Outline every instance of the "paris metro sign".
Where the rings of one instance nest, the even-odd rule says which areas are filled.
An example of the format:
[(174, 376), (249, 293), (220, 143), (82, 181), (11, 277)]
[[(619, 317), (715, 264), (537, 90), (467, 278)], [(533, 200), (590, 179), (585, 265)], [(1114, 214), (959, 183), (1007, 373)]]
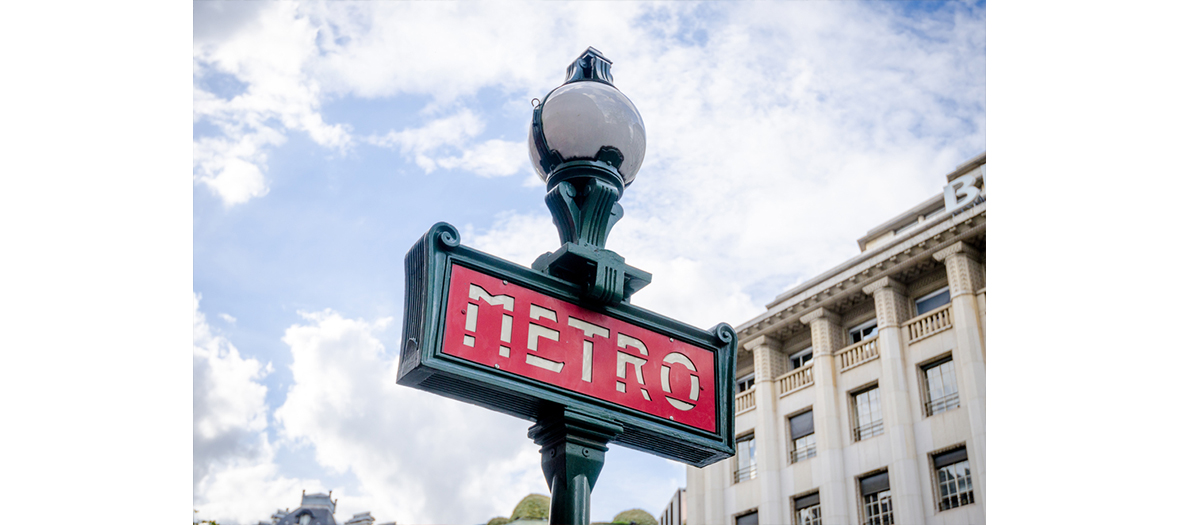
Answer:
[(546, 410), (565, 407), (617, 422), (624, 430), (613, 442), (700, 467), (733, 455), (734, 350), (737, 336), (727, 323), (705, 331), (623, 302), (609, 306), (584, 302), (581, 291), (569, 282), (461, 245), (455, 227), (439, 222), (406, 255), (406, 307), (398, 383), (537, 422)]

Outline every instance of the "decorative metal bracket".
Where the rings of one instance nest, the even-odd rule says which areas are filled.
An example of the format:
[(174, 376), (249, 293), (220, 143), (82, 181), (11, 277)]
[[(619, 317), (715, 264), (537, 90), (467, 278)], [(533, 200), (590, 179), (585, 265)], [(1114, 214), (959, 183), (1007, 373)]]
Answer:
[(597, 247), (568, 242), (556, 251), (547, 253), (539, 257), (532, 265), (533, 269), (569, 282), (582, 285), (582, 294), (584, 298), (595, 303), (612, 305), (627, 302), (634, 293), (651, 282), (652, 277), (650, 273), (625, 264), (623, 257), (612, 251)]
[(545, 198), (563, 245), (557, 251), (541, 255), (532, 265), (533, 269), (582, 286), (585, 299), (601, 304), (615, 304), (628, 300), (636, 291), (651, 283), (652, 274), (626, 264), (623, 257), (604, 247), (609, 232), (623, 215), (623, 209), (618, 203), (622, 187), (609, 170), (589, 161), (582, 161), (561, 170), (550, 179), (548, 192)]
[(549, 521), (549, 525), (590, 525), (590, 498), (592, 490), (604, 465), (607, 444), (623, 432), (624, 427), (616, 422), (559, 407), (548, 411), (528, 431), (528, 436), (541, 446), (542, 469), (552, 494)]
[(573, 243), (600, 247), (604, 246), (610, 231), (623, 215), (623, 209), (617, 202), (621, 196), (616, 186), (608, 184), (597, 178), (588, 178), (580, 181), (561, 180), (557, 182), (547, 194), (545, 200), (551, 212), (562, 243)]

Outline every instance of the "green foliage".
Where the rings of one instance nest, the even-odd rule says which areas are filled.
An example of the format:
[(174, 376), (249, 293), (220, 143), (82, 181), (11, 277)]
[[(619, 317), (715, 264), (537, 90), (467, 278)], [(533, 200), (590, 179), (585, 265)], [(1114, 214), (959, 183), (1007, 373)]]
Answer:
[[(220, 525), (214, 520), (197, 520), (195, 516), (194, 517), (193, 525)], [(194, 514), (199, 513), (199, 510), (193, 509)]]
[(649, 513), (641, 509), (631, 509), (618, 513), (611, 522), (615, 524), (633, 525), (658, 525), (658, 521)]
[(530, 494), (521, 500), (514, 509), (510, 519), (512, 522), (519, 519), (538, 520), (547, 520), (549, 516), (550, 497), (539, 494)]
[(486, 525), (505, 525), (510, 522), (509, 518), (503, 517), (495, 517), (488, 521)]

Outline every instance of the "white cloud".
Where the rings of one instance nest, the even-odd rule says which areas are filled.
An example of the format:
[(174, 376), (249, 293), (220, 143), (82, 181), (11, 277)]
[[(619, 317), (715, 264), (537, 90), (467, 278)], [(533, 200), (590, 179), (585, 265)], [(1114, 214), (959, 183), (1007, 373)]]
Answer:
[(237, 349), (223, 337), (214, 335), (199, 307), (200, 296), (194, 294), (193, 310), (194, 320), (193, 358), (194, 362), (194, 430), (195, 482), (199, 480), (210, 466), (230, 458), (252, 459), (258, 457), (260, 445), (255, 439), (260, 431), (266, 428), (265, 387), (259, 382), (268, 370), (256, 360), (242, 358)]
[[(347, 124), (325, 122), (320, 110), (324, 101), (336, 97), (389, 97), (404, 93), (429, 95), (430, 100), (423, 114), (470, 111), (459, 102), (487, 87), (540, 97), (562, 80), (563, 70), (550, 64), (566, 64), (590, 43), (606, 51), (645, 46), (642, 33), (623, 23), (651, 8), (628, 4), (559, 4), (522, 2), (505, 4), (327, 3), (278, 3), (251, 8), (214, 5), (196, 8), (194, 39), (194, 121), (211, 124), (220, 135), (194, 139), (194, 179), (210, 188), (228, 207), (266, 195), (267, 152), (282, 144), (291, 131), (305, 133), (328, 150), (348, 153), (354, 141)], [(428, 172), (441, 165), (487, 177), (512, 175), (527, 165), (526, 153), (510, 151), (518, 144), (496, 138), (472, 143), (465, 140), (472, 128), (442, 129), (459, 135), (444, 137), (393, 136), (388, 140), (413, 153), (413, 161)], [(217, 96), (203, 85), (226, 76), (241, 84), (241, 94)], [(430, 153), (440, 139), (443, 145), (471, 149), (439, 158)]]
[[(316, 55), (316, 29), (294, 4), (269, 4), (264, 8), (234, 19), (235, 32), (196, 31), (194, 46), (194, 121), (212, 124), (221, 134), (194, 139), (194, 178), (209, 186), (228, 207), (265, 195), (268, 189), (262, 174), (266, 165), (266, 151), (284, 142), (288, 131), (305, 132), (319, 145), (341, 152), (347, 151), (352, 140), (345, 125), (325, 123), (319, 111), (322, 100), (318, 81), (304, 72), (305, 63)], [(200, 86), (217, 78), (232, 78), (243, 85), (243, 92), (223, 99)], [(218, 13), (206, 13), (212, 19), (203, 19), (205, 26), (219, 24)]]
[(486, 520), (531, 491), (545, 490), (536, 447), (525, 435), (529, 422), (405, 387), (396, 384), (396, 353), (387, 351), (377, 337), (393, 320), (389, 317), (372, 322), (346, 318), (329, 310), (302, 314), (306, 324), (290, 326), (282, 340), (291, 347), (294, 382), (283, 405), (275, 413), (286, 438), (314, 446), (317, 463), (338, 472), (351, 472), (361, 482), (359, 493), (341, 491), (339, 515), (368, 510), (380, 518), (412, 523), (471, 523)]
[(467, 170), (484, 177), (499, 177), (513, 175), (518, 173), (529, 165), (525, 141), (511, 142), (498, 139), (492, 139), (466, 149), (460, 157), (448, 157), (439, 159), (438, 163), (442, 168), (453, 169), (457, 168)]
[(271, 367), (251, 358), (244, 358), (228, 340), (213, 331), (199, 307), (200, 295), (193, 294), (193, 367), (194, 371), (193, 442), (193, 504), (202, 519), (213, 519), (223, 523), (254, 523), (269, 516), (280, 502), (289, 501), (303, 488), (319, 490), (319, 483), (280, 476), (274, 461), (274, 450), (266, 436), (267, 420), (266, 387), (259, 382), (271, 371)]
[[(389, 132), (383, 136), (370, 138), (367, 140), (375, 145), (399, 150), (405, 156), (413, 158), (414, 162), (427, 173), (432, 172), (439, 165), (434, 156), (441, 148), (455, 149), (466, 144), (471, 138), (482, 132), (485, 125), (483, 121), (468, 109), (463, 109), (453, 115), (433, 120), (421, 127)], [(448, 168), (454, 166), (442, 166)]]
[(461, 234), (461, 243), (527, 267), (541, 254), (553, 251), (560, 247), (559, 236), (550, 216), (526, 215), (510, 212), (505, 212), (498, 215), (493, 225), (478, 232), (473, 228), (466, 228)]
[[(266, 195), (269, 191), (263, 175), (256, 164), (234, 157), (223, 157), (212, 161), (203, 168), (216, 170), (217, 175), (200, 177), (199, 181), (210, 187), (222, 200), (226, 206), (230, 206), (246, 202), (253, 198)], [(219, 164), (219, 169), (210, 167)]]
[[(365, 140), (378, 146), (397, 150), (429, 174), (437, 168), (466, 170), (482, 177), (499, 177), (517, 174), (529, 164), (528, 156), (524, 141), (516, 142), (494, 139), (472, 144), (472, 139), (482, 133), (486, 125), (484, 121), (468, 108), (462, 108), (453, 115), (437, 118), (420, 127), (400, 130), (393, 130), (382, 136), (370, 137)], [(443, 154), (462, 151), (459, 156)]]

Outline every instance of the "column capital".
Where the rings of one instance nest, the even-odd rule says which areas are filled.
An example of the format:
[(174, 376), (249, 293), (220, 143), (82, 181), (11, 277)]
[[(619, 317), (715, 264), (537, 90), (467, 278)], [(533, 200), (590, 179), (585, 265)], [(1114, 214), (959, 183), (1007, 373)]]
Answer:
[(782, 342), (777, 338), (767, 335), (761, 335), (747, 341), (741, 345), (742, 347), (752, 352), (757, 348), (765, 346), (775, 350), (781, 350), (782, 346)]
[(821, 307), (806, 314), (799, 319), (804, 324), (809, 324), (818, 319), (825, 318), (837, 324), (841, 321), (841, 316), (825, 308)]
[(844, 345), (844, 332), (841, 326), (841, 316), (825, 308), (821, 307), (801, 317), (802, 322), (809, 325), (811, 329), (813, 354), (817, 358), (832, 354)]
[(867, 285), (861, 290), (867, 295), (874, 296), (877, 291), (888, 288), (892, 289), (899, 293), (905, 293), (906, 289), (905, 285), (893, 277), (885, 277)]
[(952, 299), (962, 295), (969, 294), (973, 295), (975, 291), (985, 286), (985, 279), (980, 254), (975, 250), (961, 241), (959, 241), (935, 253), (934, 257), (945, 265)]
[(910, 306), (911, 302), (906, 294), (906, 288), (904, 284), (894, 278), (886, 277), (873, 282), (863, 288), (864, 293), (873, 298), (879, 329), (883, 329), (900, 326), (904, 321), (910, 318), (912, 314)]
[(933, 258), (938, 261), (943, 262), (952, 255), (961, 253), (975, 262), (979, 262), (980, 258), (979, 252), (970, 246), (961, 241), (959, 241), (934, 253)]

